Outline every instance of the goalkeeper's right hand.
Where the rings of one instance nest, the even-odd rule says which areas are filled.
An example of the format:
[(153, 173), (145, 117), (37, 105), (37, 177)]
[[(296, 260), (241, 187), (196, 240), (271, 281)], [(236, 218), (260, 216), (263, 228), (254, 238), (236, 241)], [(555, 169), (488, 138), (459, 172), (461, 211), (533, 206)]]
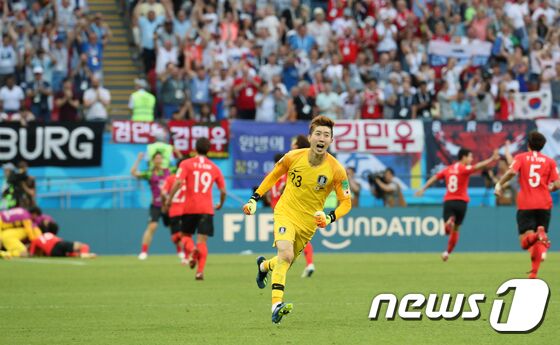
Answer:
[(255, 193), (250, 199), (243, 207), (243, 212), (247, 215), (251, 215), (255, 214), (257, 207), (257, 201), (258, 201), (260, 197), (259, 195)]

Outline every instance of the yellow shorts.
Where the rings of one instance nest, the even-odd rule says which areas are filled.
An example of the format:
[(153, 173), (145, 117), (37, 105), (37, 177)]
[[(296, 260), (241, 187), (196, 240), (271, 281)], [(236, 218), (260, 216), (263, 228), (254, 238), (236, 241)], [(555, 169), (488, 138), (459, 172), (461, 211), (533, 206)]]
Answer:
[(2, 233), (2, 245), (8, 253), (9, 252), (13, 257), (18, 257), (26, 253), (28, 248), (23, 244), (22, 240), (27, 237), (25, 230), (20, 228), (21, 229), (14, 229), (4, 230)]
[(273, 247), (275, 247), (277, 241), (285, 240), (293, 243), (294, 255), (294, 259), (298, 257), (301, 253), (314, 234), (316, 229), (304, 226), (298, 225), (289, 218), (285, 216), (278, 215), (274, 215), (274, 240)]

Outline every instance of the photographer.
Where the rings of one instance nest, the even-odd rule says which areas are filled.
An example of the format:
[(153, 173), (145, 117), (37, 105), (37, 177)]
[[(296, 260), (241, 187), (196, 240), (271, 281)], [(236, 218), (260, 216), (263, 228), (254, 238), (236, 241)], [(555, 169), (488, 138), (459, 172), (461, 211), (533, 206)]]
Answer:
[(20, 161), (17, 166), (17, 170), (11, 173), (7, 180), (10, 187), (13, 191), (12, 194), (18, 207), (28, 208), (35, 205), (35, 179), (27, 174), (28, 164), (24, 161)]
[(368, 178), (371, 188), (372, 194), (379, 199), (383, 199), (384, 206), (389, 207), (406, 207), (406, 203), (403, 196), (399, 185), (394, 179), (394, 171), (392, 168), (388, 168), (383, 172), (371, 174)]

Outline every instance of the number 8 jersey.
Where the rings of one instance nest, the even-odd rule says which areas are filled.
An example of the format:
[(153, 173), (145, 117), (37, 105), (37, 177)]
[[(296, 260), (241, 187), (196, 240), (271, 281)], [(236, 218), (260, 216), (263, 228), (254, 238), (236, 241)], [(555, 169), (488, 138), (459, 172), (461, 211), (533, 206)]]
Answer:
[(518, 173), (518, 179), (520, 187), (520, 192), (517, 197), (517, 205), (519, 210), (527, 210), (542, 209), (547, 210), (552, 208), (552, 199), (548, 187), (549, 183), (559, 180), (558, 170), (555, 161), (547, 156), (535, 151), (531, 151), (516, 155), (513, 162), (510, 167), (514, 172)]
[(445, 179), (446, 187), (446, 193), (444, 197), (444, 201), (453, 200), (460, 200), (468, 203), (470, 200), (467, 192), (470, 176), (476, 171), (471, 164), (466, 166), (458, 162), (445, 168), (436, 175), (439, 180)]
[(212, 193), (212, 188), (214, 181), (220, 189), (225, 188), (225, 183), (223, 175), (217, 166), (205, 156), (198, 156), (182, 161), (176, 175), (178, 179), (185, 180), (186, 189), (183, 214), (214, 214), (214, 209)]

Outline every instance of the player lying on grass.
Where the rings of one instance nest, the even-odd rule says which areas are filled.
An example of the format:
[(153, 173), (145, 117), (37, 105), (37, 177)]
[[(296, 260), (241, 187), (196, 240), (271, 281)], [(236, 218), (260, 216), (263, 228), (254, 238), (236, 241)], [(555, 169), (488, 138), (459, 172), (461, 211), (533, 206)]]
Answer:
[(528, 278), (536, 278), (541, 261), (545, 259), (547, 250), (550, 246), (547, 234), (551, 216), (552, 200), (550, 192), (560, 189), (560, 183), (558, 169), (554, 160), (540, 152), (546, 143), (546, 138), (540, 132), (534, 131), (529, 134), (528, 141), (528, 152), (522, 153), (515, 156), (509, 169), (501, 178), (495, 186), (495, 195), (500, 197), (507, 182), (517, 175), (520, 187), (520, 191), (517, 197), (517, 220), (520, 244), (522, 248), (530, 253), (532, 267)]
[(486, 167), (499, 159), (498, 151), (494, 151), (493, 156), (472, 166), (473, 156), (471, 151), (467, 149), (461, 148), (458, 153), (458, 161), (447, 167), (435, 175), (431, 177), (421, 189), (417, 191), (415, 195), (419, 197), (423, 195), (426, 189), (432, 185), (438, 180), (444, 179), (446, 186), (446, 193), (444, 197), (443, 217), (445, 222), (445, 231), (449, 238), (447, 248), (442, 254), (442, 260), (447, 261), (449, 256), (455, 248), (459, 238), (459, 230), (466, 214), (469, 200), (468, 191), (470, 176), (474, 173)]
[[(283, 302), (287, 272), (296, 258), (300, 255), (306, 244), (310, 241), (318, 227), (322, 228), (347, 214), (351, 208), (351, 195), (345, 169), (334, 157), (327, 152), (328, 147), (333, 141), (333, 132), (334, 122), (325, 116), (318, 116), (311, 121), (309, 132), (310, 148), (294, 150), (287, 153), (275, 166), (243, 208), (245, 214), (252, 215), (256, 212), (257, 202), (283, 175), (288, 174), (288, 180), (283, 193), (274, 210), (274, 245), (277, 249), (277, 256), (267, 260), (262, 256), (257, 259), (258, 272), (256, 280), (258, 287), (262, 289), (266, 286), (269, 272), (272, 272), (272, 323), (279, 323), (284, 315), (288, 314), (293, 308), (292, 304)], [(325, 200), (334, 188), (341, 204), (327, 216), (323, 211)]]

